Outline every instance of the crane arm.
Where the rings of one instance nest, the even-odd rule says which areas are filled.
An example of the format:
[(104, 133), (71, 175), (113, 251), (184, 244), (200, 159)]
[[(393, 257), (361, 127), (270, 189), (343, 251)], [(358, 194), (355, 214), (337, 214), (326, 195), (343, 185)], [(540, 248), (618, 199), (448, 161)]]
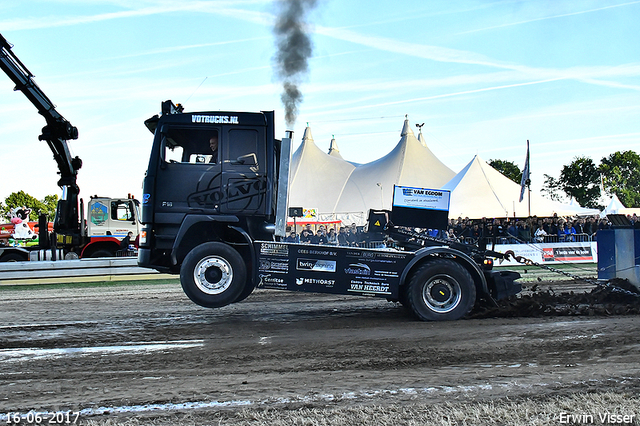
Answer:
[(57, 164), (60, 176), (58, 184), (63, 190), (63, 196), (58, 205), (54, 227), (57, 234), (79, 236), (78, 198), (79, 190), (77, 184), (77, 174), (82, 165), (80, 157), (72, 157), (67, 141), (78, 138), (78, 130), (58, 112), (52, 102), (33, 80), (33, 75), (14, 53), (11, 49), (12, 45), (0, 34), (0, 67), (15, 84), (15, 90), (21, 91), (45, 119), (47, 124), (43, 128), (39, 140), (46, 141)]

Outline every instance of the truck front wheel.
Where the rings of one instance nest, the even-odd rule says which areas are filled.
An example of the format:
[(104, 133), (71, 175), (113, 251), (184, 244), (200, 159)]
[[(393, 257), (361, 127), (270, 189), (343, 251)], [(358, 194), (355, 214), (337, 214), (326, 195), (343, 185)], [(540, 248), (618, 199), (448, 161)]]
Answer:
[(467, 314), (474, 307), (476, 296), (476, 289), (472, 277), (464, 267), (455, 261), (447, 259), (435, 259), (426, 262), (413, 275), (408, 285), (406, 296), (408, 304), (412, 311), (419, 319), (427, 321), (456, 320)]
[(246, 278), (246, 267), (242, 258), (236, 250), (226, 244), (218, 242), (208, 242), (200, 245), (193, 249), (185, 258), (180, 270), (180, 277), (183, 290), (192, 301), (201, 306), (211, 308), (222, 307), (234, 302), (241, 294), (245, 286)]

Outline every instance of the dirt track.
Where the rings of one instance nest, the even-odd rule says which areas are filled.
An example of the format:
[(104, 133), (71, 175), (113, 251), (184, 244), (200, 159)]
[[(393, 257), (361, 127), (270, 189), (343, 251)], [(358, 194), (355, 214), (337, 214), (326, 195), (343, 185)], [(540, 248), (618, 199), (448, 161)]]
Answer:
[(507, 397), (568, 394), (596, 390), (626, 390), (637, 394), (640, 388), (640, 316), (562, 316), (474, 319), (443, 323), (416, 322), (401, 306), (376, 299), (266, 291), (257, 291), (243, 302), (213, 311), (195, 306), (183, 294), (178, 283), (79, 288), (3, 289), (0, 293), (0, 412), (81, 410), (81, 420), (132, 411), (137, 413), (150, 410), (149, 404), (158, 404), (157, 411), (192, 410), (196, 408), (233, 410), (251, 407), (311, 406), (485, 400)]

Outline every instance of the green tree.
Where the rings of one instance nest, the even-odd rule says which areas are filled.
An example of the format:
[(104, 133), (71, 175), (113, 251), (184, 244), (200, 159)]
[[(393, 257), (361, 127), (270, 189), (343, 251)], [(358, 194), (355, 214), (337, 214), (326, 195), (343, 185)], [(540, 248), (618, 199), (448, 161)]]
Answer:
[(57, 204), (59, 199), (57, 193), (52, 195), (47, 195), (42, 201), (44, 208), (42, 213), (46, 214), (50, 221), (52, 221), (54, 217), (57, 208)]
[(562, 202), (564, 201), (561, 191), (562, 190), (560, 181), (552, 176), (543, 173), (544, 181), (541, 191), (543, 195), (552, 200)]
[(590, 208), (604, 208), (597, 203), (600, 196), (600, 173), (596, 165), (591, 158), (585, 157), (575, 157), (572, 162), (568, 165), (563, 166), (560, 175), (559, 182), (564, 193), (573, 198), (582, 206)]
[(631, 207), (635, 208), (640, 207), (640, 156), (634, 151), (629, 150), (624, 152), (618, 151), (602, 159), (599, 169), (602, 175), (604, 190), (610, 194), (615, 194), (626, 207)]
[(495, 159), (494, 161), (493, 159), (488, 162), (489, 165), (513, 181), (519, 184), (521, 183), (522, 176), (522, 172), (516, 164), (510, 161), (504, 160)]
[(590, 208), (604, 208), (598, 204), (600, 193), (600, 172), (593, 160), (587, 157), (575, 157), (570, 164), (563, 166), (558, 179), (544, 173), (544, 183), (542, 189), (543, 194), (548, 198), (557, 201), (564, 201), (564, 197), (573, 198), (582, 206)]
[(20, 191), (11, 193), (5, 200), (6, 207), (4, 208), (7, 210), (18, 207), (26, 207), (32, 210), (29, 217), (29, 220), (34, 221), (38, 220), (38, 216), (42, 213), (47, 214), (47, 215), (51, 221), (55, 214), (58, 197), (57, 195), (48, 195), (41, 201), (21, 190)]

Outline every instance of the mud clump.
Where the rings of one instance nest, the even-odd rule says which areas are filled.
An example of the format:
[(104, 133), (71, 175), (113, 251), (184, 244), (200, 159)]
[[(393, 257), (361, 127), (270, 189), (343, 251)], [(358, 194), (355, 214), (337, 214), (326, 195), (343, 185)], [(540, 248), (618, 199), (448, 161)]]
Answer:
[(589, 292), (564, 292), (556, 293), (551, 287), (542, 291), (537, 284), (517, 295), (497, 301), (497, 307), (487, 304), (475, 307), (467, 318), (514, 317), (572, 316), (589, 316), (636, 315), (640, 314), (640, 292), (626, 280), (614, 279), (603, 284), (599, 284)]

